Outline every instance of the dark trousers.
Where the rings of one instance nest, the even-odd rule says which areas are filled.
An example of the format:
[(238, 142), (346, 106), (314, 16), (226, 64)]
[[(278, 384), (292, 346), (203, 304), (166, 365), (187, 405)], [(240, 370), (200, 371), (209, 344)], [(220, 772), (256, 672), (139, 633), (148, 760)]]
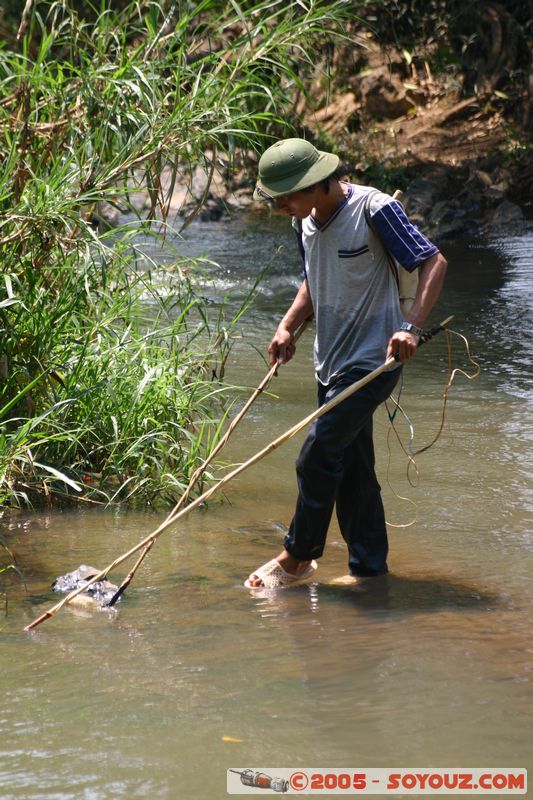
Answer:
[[(388, 541), (380, 486), (376, 478), (372, 423), (373, 412), (390, 395), (401, 373), (400, 368), (379, 376), (313, 423), (296, 463), (296, 467), (299, 492), (294, 516), (284, 542), (288, 552), (299, 560), (310, 560), (322, 556), (334, 505), (342, 535), (348, 545), (350, 573), (359, 576), (376, 576), (387, 572)], [(318, 405), (324, 404), (351, 384), (365, 376), (367, 371), (353, 369), (328, 386), (318, 385)]]

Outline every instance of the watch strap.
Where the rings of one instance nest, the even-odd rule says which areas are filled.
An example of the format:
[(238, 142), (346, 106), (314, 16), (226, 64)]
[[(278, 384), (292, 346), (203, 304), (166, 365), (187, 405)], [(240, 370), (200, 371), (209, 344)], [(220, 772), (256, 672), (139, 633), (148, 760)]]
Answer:
[(403, 330), (413, 334), (419, 337), (423, 336), (423, 329), (411, 323), (407, 322), (403, 322), (401, 326), (401, 330)]

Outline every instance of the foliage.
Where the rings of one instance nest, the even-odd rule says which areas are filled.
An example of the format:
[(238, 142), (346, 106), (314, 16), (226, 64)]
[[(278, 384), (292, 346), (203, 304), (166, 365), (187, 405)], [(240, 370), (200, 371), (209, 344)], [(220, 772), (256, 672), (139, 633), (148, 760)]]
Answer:
[[(191, 472), (213, 444), (228, 407), (219, 369), (227, 357), (232, 321), (207, 306), (194, 282), (195, 266), (178, 258), (161, 283), (161, 270), (154, 272), (140, 253), (136, 234), (167, 236), (172, 192), (177, 180), (187, 183), (197, 163), (204, 166), (210, 181), (217, 170), (230, 175), (239, 153), (263, 147), (265, 138), (287, 128), (293, 115), (294, 92), (304, 90), (304, 72), (313, 65), (313, 47), (343, 33), (343, 19), (353, 14), (353, 4), (323, 0), (226, 3), (210, 0), (67, 3), (57, 0), (26, 2), (17, 44), (0, 48), (0, 502), (28, 503), (38, 491), (49, 500), (61, 493), (94, 501), (173, 502)], [(130, 226), (112, 233), (101, 224), (104, 202), (131, 216)]]
[(449, 0), (394, 0), (389, 3), (384, 3), (374, 0), (367, 0), (365, 7), (365, 19), (374, 26), (380, 37), (383, 41), (393, 43), (402, 47), (411, 48), (414, 43), (425, 42), (445, 36), (449, 19)]
[(525, 0), (519, 3), (514, 0), (394, 0), (390, 4), (367, 0), (363, 12), (365, 20), (373, 26), (382, 44), (393, 44), (401, 50), (420, 56), (430, 64), (433, 72), (437, 74), (446, 69), (455, 67), (461, 70), (465, 94), (503, 89), (519, 98), (523, 92), (527, 91), (531, 62), (533, 0)]
[[(0, 494), (0, 498), (28, 503), (37, 490), (50, 501), (56, 496), (82, 493), (85, 500), (116, 502), (135, 497), (136, 501), (172, 503), (215, 438), (225, 412), (223, 398), (230, 388), (220, 382), (229, 345), (228, 336), (235, 318), (225, 325), (220, 313), (212, 322), (207, 316), (205, 303), (194, 286), (192, 278), (177, 264), (167, 269), (163, 284), (160, 275), (131, 268), (136, 248), (124, 254), (125, 242), (108, 252), (104, 279), (102, 264), (88, 257), (82, 269), (70, 260), (59, 268), (55, 277), (62, 284), (55, 303), (51, 304), (40, 274), (29, 291), (24, 287), (23, 301), (12, 291), (12, 303), (4, 312), (4, 356), (10, 368), (10, 380), (4, 385), (4, 408), (0, 410)], [(8, 401), (8, 390), (19, 389)], [(27, 332), (26, 341), (21, 345), (21, 332)]]
[(389, 156), (385, 159), (373, 156), (364, 156), (358, 163), (356, 169), (361, 175), (361, 180), (367, 184), (373, 186), (378, 186), (382, 190), (392, 195), (397, 190), (404, 191), (413, 179), (421, 173), (418, 165), (406, 164), (404, 159), (395, 159)]

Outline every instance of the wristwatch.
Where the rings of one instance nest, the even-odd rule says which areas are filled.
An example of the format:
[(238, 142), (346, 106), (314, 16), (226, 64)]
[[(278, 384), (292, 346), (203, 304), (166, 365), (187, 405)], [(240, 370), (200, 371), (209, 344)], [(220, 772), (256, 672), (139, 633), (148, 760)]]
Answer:
[(407, 322), (403, 322), (401, 326), (401, 330), (403, 330), (413, 334), (419, 337), (423, 336), (423, 329), (411, 323)]

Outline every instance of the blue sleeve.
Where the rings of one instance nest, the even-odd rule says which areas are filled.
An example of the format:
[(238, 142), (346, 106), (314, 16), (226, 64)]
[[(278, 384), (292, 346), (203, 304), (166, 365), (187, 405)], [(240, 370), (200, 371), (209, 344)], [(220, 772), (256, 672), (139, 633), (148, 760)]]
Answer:
[(421, 263), (439, 252), (438, 248), (423, 235), (417, 227), (410, 222), (399, 202), (393, 200), (379, 208), (371, 217), (372, 223), (384, 245), (402, 266), (409, 271), (414, 271)]

